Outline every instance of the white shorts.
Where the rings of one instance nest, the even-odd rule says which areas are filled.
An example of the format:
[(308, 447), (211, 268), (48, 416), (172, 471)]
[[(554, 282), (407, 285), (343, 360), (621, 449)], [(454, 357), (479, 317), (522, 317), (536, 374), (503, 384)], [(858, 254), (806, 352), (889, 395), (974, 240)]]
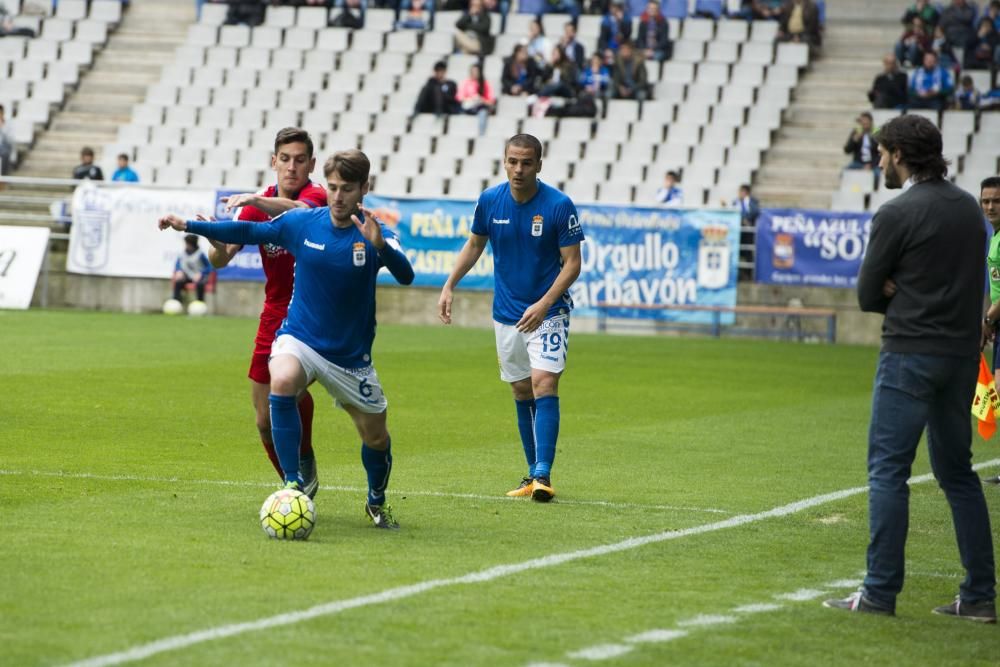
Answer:
[(271, 358), (284, 354), (288, 354), (298, 359), (306, 375), (307, 384), (317, 381), (326, 389), (338, 407), (352, 406), (363, 412), (375, 414), (383, 412), (387, 409), (387, 401), (373, 366), (355, 369), (345, 369), (327, 360), (303, 342), (288, 334), (284, 334), (276, 337), (271, 350)]
[(557, 315), (545, 320), (539, 328), (530, 333), (522, 333), (513, 325), (507, 325), (494, 321), (496, 343), (501, 380), (505, 382), (516, 382), (530, 377), (532, 368), (557, 373), (563, 372), (566, 364), (569, 328), (569, 315)]

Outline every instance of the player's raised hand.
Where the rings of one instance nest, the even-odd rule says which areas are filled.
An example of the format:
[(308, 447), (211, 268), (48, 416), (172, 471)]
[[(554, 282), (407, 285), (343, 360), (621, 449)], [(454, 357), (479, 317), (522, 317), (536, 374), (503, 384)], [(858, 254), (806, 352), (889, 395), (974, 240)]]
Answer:
[(187, 227), (187, 222), (181, 218), (175, 215), (170, 214), (159, 218), (158, 225), (160, 230), (165, 230), (169, 228), (172, 228), (177, 231), (186, 231)]
[(446, 285), (442, 289), (438, 302), (439, 312), (439, 319), (446, 324), (452, 324), (451, 311), (453, 299), (453, 294), (451, 288)]
[(224, 210), (229, 211), (234, 209), (249, 205), (254, 205), (256, 195), (252, 193), (247, 193), (243, 194), (233, 195), (221, 198), (221, 201), (226, 205)]
[(378, 221), (375, 216), (374, 212), (362, 206), (358, 206), (365, 218), (363, 224), (356, 215), (352, 214), (351, 219), (359, 230), (364, 238), (370, 242), (380, 251), (385, 245), (385, 241)]
[(529, 333), (535, 331), (543, 323), (548, 312), (549, 306), (541, 302), (536, 302), (527, 309), (515, 326), (517, 330), (523, 333)]

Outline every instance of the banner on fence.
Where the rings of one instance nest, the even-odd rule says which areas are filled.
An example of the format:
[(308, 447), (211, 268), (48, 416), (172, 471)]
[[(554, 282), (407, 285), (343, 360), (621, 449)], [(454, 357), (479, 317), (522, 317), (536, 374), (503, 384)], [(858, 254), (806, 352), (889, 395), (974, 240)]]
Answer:
[(763, 209), (757, 222), (756, 237), (756, 282), (772, 284), (851, 288), (855, 286), (868, 239), (873, 214), (795, 209)]
[[(186, 219), (194, 219), (197, 215), (212, 216), (215, 202), (214, 190), (174, 190), (103, 186), (98, 183), (89, 182), (77, 187), (74, 193), (67, 270), (72, 273), (122, 277), (155, 278), (170, 278), (178, 255), (183, 249), (182, 236), (174, 231), (160, 231), (156, 223), (158, 218), (171, 213)], [(201, 239), (200, 245), (203, 250), (208, 250), (208, 241)]]
[(0, 226), (0, 309), (27, 309), (31, 303), (40, 269), (46, 252), (50, 233), (47, 228), (41, 228), (10, 226)]

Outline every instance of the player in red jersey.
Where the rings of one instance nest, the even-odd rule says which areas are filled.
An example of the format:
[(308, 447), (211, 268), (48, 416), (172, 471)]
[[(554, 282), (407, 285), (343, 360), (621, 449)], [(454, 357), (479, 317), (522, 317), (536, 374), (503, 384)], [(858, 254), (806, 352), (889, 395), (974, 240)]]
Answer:
[[(326, 189), (310, 181), (309, 177), (315, 167), (314, 146), (306, 130), (291, 127), (280, 130), (276, 136), (271, 165), (277, 179), (276, 183), (257, 194), (234, 195), (225, 200), (228, 211), (236, 209), (235, 220), (264, 222), (293, 208), (308, 208), (326, 206)], [(264, 303), (249, 372), (257, 425), (262, 443), (272, 464), (280, 477), (284, 478), (273, 444), (268, 398), (270, 387), (268, 361), (276, 332), (285, 318), (293, 292), (294, 256), (278, 246), (260, 245), (259, 249), (266, 278)], [(311, 439), (313, 399), (306, 390), (300, 397), (298, 405), (302, 428), (300, 459), (305, 492), (312, 498), (318, 489), (318, 479)], [(243, 246), (213, 242), (208, 256), (214, 267), (220, 268), (228, 264)]]

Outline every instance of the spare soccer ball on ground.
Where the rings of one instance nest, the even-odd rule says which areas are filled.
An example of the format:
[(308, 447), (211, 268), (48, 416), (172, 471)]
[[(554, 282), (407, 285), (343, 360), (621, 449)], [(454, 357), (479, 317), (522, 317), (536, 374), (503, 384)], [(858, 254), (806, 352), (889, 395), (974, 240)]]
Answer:
[(189, 304), (187, 309), (188, 315), (198, 317), (206, 315), (208, 310), (207, 305), (204, 301), (198, 300), (194, 300)]
[(277, 539), (287, 539), (304, 540), (308, 538), (314, 528), (316, 517), (315, 507), (311, 498), (305, 494), (294, 489), (281, 489), (270, 495), (265, 501), (260, 511), (260, 520), (263, 530), (269, 537)]
[(167, 315), (178, 315), (184, 311), (183, 304), (178, 300), (171, 298), (164, 302), (162, 309), (163, 313)]

